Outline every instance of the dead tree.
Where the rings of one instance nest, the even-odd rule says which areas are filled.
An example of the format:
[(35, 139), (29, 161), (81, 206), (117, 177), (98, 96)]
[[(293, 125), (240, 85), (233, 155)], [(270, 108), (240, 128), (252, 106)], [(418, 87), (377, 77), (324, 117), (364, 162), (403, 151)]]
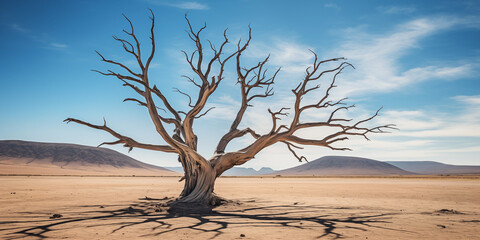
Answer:
[[(237, 165), (241, 165), (252, 159), (262, 150), (276, 143), (283, 143), (299, 161), (307, 160), (296, 152), (303, 145), (309, 145), (325, 147), (335, 150), (349, 150), (349, 148), (338, 148), (332, 144), (347, 140), (349, 136), (358, 135), (368, 140), (367, 133), (382, 133), (385, 129), (393, 128), (393, 125), (385, 125), (368, 128), (361, 125), (371, 120), (378, 115), (380, 109), (370, 117), (359, 121), (337, 117), (337, 113), (354, 107), (354, 105), (346, 105), (343, 98), (335, 102), (329, 99), (330, 93), (336, 86), (336, 78), (346, 67), (354, 67), (343, 58), (319, 60), (316, 53), (312, 51), (314, 58), (313, 64), (306, 71), (304, 78), (293, 91), (296, 100), (290, 108), (284, 107), (278, 110), (268, 110), (272, 120), (272, 125), (269, 132), (261, 135), (250, 128), (238, 129), (246, 111), (254, 100), (273, 96), (273, 84), (280, 69), (276, 70), (271, 76), (267, 75), (266, 65), (270, 57), (267, 57), (252, 67), (244, 67), (241, 63), (241, 57), (249, 45), (251, 38), (251, 28), (249, 27), (248, 39), (243, 43), (238, 41), (235, 52), (226, 55), (224, 48), (229, 42), (226, 29), (223, 34), (223, 41), (218, 48), (208, 40), (213, 57), (205, 60), (204, 43), (200, 36), (206, 25), (195, 31), (186, 15), (187, 35), (195, 44), (196, 50), (189, 54), (183, 50), (186, 61), (199, 81), (184, 75), (198, 90), (197, 95), (193, 97), (180, 90), (176, 90), (191, 99), (188, 112), (175, 109), (159, 87), (152, 83), (148, 73), (156, 50), (154, 30), (155, 19), (152, 11), (150, 33), (151, 49), (145, 62), (141, 51), (140, 42), (135, 33), (132, 22), (124, 15), (130, 26), (130, 30), (123, 30), (131, 39), (131, 41), (114, 36), (113, 38), (121, 44), (126, 52), (135, 59), (141, 72), (136, 72), (122, 63), (107, 58), (97, 52), (102, 61), (119, 67), (125, 73), (109, 70), (105, 72), (93, 70), (103, 75), (115, 77), (138, 94), (139, 98), (127, 98), (123, 101), (133, 101), (146, 108), (158, 134), (162, 137), (166, 144), (160, 145), (141, 143), (108, 127), (105, 121), (102, 125), (96, 125), (72, 118), (66, 118), (65, 122), (73, 122), (108, 132), (118, 140), (111, 142), (105, 142), (99, 145), (109, 145), (122, 144), (130, 150), (139, 148), (177, 154), (184, 171), (184, 188), (179, 197), (179, 202), (194, 202), (209, 203), (216, 198), (213, 193), (215, 180), (225, 171)], [(225, 64), (230, 61), (235, 61), (237, 78), (241, 99), (241, 105), (228, 131), (220, 140), (211, 159), (207, 159), (197, 152), (197, 138), (193, 127), (195, 120), (207, 114), (210, 109), (205, 109), (206, 103), (224, 79)], [(302, 129), (319, 127), (335, 129), (334, 133), (319, 139), (310, 139), (299, 137), (296, 133)], [(301, 99), (313, 92), (322, 90), (317, 83), (329, 73), (333, 76), (320, 98), (313, 104), (304, 104)], [(301, 116), (307, 110), (329, 110), (329, 117), (321, 121), (313, 122), (301, 122)], [(227, 145), (234, 139), (243, 137), (248, 134), (255, 138), (250, 145), (233, 152), (225, 152)], [(289, 111), (293, 114), (290, 124), (280, 124), (278, 120), (283, 116), (287, 115)], [(338, 63), (337, 67), (321, 71), (322, 67), (327, 63)], [(169, 134), (166, 129), (167, 124), (173, 126), (174, 130), (173, 134)], [(161, 108), (165, 112), (158, 112)]]

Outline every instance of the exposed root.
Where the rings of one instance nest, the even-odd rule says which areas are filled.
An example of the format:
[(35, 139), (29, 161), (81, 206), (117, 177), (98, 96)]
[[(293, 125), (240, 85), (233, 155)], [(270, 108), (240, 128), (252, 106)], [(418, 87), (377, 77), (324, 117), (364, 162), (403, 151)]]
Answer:
[(453, 209), (442, 209), (440, 210), (435, 211), (435, 213), (440, 214), (464, 214), (460, 212)]
[(176, 201), (171, 203), (168, 206), (167, 212), (171, 214), (173, 214), (177, 216), (181, 216), (195, 214), (208, 214), (212, 213), (213, 206), (203, 203), (189, 203), (178, 201)]
[(171, 200), (166, 203), (162, 204), (167, 207), (167, 212), (177, 215), (203, 214), (212, 213), (214, 208), (221, 206), (229, 205), (230, 204), (238, 205), (241, 204), (237, 201), (228, 200), (218, 196), (213, 195), (209, 201), (201, 202), (184, 202), (179, 199)]

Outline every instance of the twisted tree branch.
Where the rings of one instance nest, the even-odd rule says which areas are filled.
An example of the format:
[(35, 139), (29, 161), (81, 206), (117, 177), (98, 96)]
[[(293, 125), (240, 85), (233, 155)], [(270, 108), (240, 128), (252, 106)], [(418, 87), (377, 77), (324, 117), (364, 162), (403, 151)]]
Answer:
[(90, 127), (91, 128), (97, 129), (108, 132), (113, 136), (117, 138), (118, 140), (114, 142), (105, 142), (99, 145), (100, 146), (107, 144), (111, 145), (124, 143), (124, 147), (128, 147), (130, 152), (134, 147), (139, 148), (159, 151), (171, 153), (178, 153), (178, 151), (170, 146), (166, 145), (156, 145), (140, 143), (136, 141), (129, 137), (122, 135), (108, 127), (105, 120), (103, 125), (96, 125), (85, 122), (77, 119), (72, 118), (68, 118), (63, 121), (67, 123), (73, 122)]

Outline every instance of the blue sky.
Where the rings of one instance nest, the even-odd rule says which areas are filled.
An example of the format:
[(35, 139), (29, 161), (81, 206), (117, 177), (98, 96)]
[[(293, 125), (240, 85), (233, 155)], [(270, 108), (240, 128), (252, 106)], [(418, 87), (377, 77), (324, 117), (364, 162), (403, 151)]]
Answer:
[[(207, 27), (203, 37), (219, 44), (224, 29), (228, 27), (228, 35), (233, 42), (246, 37), (251, 23), (253, 39), (243, 62), (252, 65), (270, 53), (270, 70), (282, 66), (275, 88), (275, 97), (267, 101), (257, 101), (247, 113), (243, 123), (261, 132), (270, 128), (270, 117), (265, 109), (291, 105), (292, 96), (290, 90), (304, 75), (304, 70), (314, 60), (308, 49), (315, 50), (321, 58), (346, 57), (356, 68), (343, 73), (333, 98), (349, 97), (349, 103), (355, 103), (357, 108), (347, 113), (349, 117), (365, 117), (383, 105), (382, 115), (371, 124), (394, 123), (401, 129), (390, 134), (374, 135), (369, 143), (359, 138), (337, 145), (353, 147), (353, 152), (336, 152), (319, 147), (305, 148), (301, 153), (311, 160), (327, 155), (343, 155), (367, 157), (379, 160), (425, 161), (430, 160), (455, 164), (480, 164), (480, 2), (476, 1), (235, 1), (174, 1), (152, 0), (122, 1), (0, 1), (0, 67), (0, 139), (74, 143), (95, 146), (104, 141), (115, 140), (107, 134), (81, 126), (61, 122), (68, 116), (99, 124), (106, 119), (109, 126), (142, 142), (162, 143), (149, 120), (146, 110), (132, 103), (122, 103), (122, 99), (135, 96), (117, 80), (94, 73), (90, 69), (107, 70), (113, 67), (102, 63), (93, 50), (133, 67), (133, 61), (110, 36), (115, 35), (122, 36), (122, 29), (129, 27), (121, 14), (126, 14), (133, 22), (144, 47), (148, 51), (149, 7), (155, 12), (157, 49), (149, 78), (167, 94), (176, 107), (184, 109), (187, 99), (171, 90), (174, 86), (191, 93), (195, 90), (181, 75), (191, 74), (180, 50), (191, 51), (194, 46), (185, 33), (187, 26), (183, 16), (187, 12), (195, 28), (207, 21)], [(224, 81), (208, 105), (217, 107), (204, 118), (196, 122), (195, 128), (199, 136), (199, 151), (207, 158), (212, 154), (218, 140), (228, 128), (239, 104), (238, 92), (231, 65)], [(274, 145), (243, 166), (258, 168), (264, 166), (280, 169), (300, 164), (283, 145)], [(129, 155), (142, 161), (163, 166), (177, 166), (176, 155), (134, 149)], [(313, 112), (305, 117), (304, 121), (320, 119), (326, 114)], [(302, 133), (306, 136), (315, 137), (325, 133), (321, 128)], [(247, 138), (236, 142), (230, 149), (234, 150), (252, 140)], [(126, 149), (112, 147), (126, 154)]]

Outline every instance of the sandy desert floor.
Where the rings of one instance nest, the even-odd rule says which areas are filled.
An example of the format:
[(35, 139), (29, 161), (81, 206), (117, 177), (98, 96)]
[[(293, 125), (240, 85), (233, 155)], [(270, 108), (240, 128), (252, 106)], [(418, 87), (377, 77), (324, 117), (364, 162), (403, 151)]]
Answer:
[[(218, 208), (207, 214), (191, 214), (181, 215), (168, 213), (162, 207), (162, 203), (178, 195), (182, 187), (177, 177), (93, 177), (1, 176), (0, 181), (0, 239), (37, 239), (44, 238), (59, 239), (63, 238), (74, 239), (339, 239), (480, 239), (480, 179), (436, 178), (417, 179), (413, 178), (220, 178), (216, 185), (216, 193), (235, 202)], [(60, 218), (50, 218), (54, 214), (61, 214)]]

